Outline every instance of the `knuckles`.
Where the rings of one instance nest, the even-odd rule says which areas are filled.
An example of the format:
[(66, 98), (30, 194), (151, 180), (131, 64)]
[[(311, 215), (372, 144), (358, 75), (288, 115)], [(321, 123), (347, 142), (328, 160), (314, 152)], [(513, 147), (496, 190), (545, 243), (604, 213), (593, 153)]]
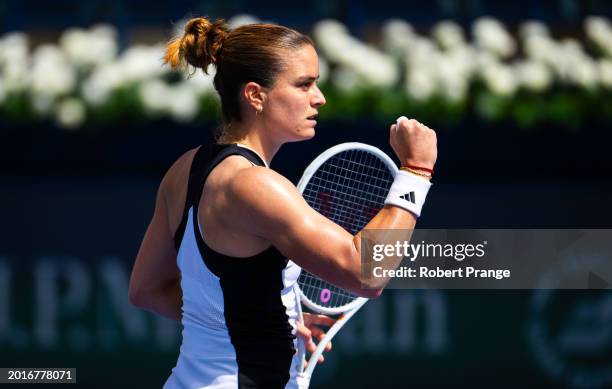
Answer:
[(401, 131), (401, 130), (406, 131), (409, 133), (431, 133), (435, 136), (435, 131), (421, 123), (413, 119), (401, 122), (397, 129)]
[(410, 136), (420, 136), (433, 141), (437, 143), (437, 135), (435, 131), (429, 127), (420, 122), (415, 119), (403, 119), (397, 124), (392, 124), (391, 129), (392, 133), (396, 133), (396, 135), (391, 137), (391, 143), (395, 143), (396, 139), (393, 139), (398, 136), (401, 138), (402, 134)]

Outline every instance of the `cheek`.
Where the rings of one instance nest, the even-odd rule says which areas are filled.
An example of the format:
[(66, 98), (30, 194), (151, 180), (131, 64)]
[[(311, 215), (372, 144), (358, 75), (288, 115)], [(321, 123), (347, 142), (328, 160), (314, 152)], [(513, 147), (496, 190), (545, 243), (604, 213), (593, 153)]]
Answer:
[(294, 116), (298, 116), (302, 119), (304, 119), (308, 116), (307, 114), (311, 109), (310, 110), (309, 98), (306, 96), (302, 95), (298, 97), (296, 97), (294, 105), (294, 113), (293, 111)]
[(297, 104), (295, 96), (290, 93), (280, 93), (274, 96), (273, 110), (281, 116), (288, 117), (293, 117), (296, 112)]
[(303, 125), (309, 111), (310, 107), (308, 96), (305, 94), (299, 93), (287, 92), (285, 93), (279, 93), (278, 95), (274, 96), (276, 103), (275, 115), (277, 120), (284, 122), (283, 126), (302, 128)]
[(300, 110), (303, 111), (304, 109), (304, 103), (305, 99), (300, 95), (296, 93), (292, 93), (287, 95), (285, 100), (284, 101), (285, 105), (290, 109), (292, 110), (292, 114), (297, 113), (296, 110)]
[(299, 99), (294, 98), (290, 100), (286, 100), (283, 106), (283, 110), (285, 111), (285, 117), (294, 123), (303, 121), (307, 115), (306, 114), (308, 111), (308, 106), (304, 104), (304, 102)]

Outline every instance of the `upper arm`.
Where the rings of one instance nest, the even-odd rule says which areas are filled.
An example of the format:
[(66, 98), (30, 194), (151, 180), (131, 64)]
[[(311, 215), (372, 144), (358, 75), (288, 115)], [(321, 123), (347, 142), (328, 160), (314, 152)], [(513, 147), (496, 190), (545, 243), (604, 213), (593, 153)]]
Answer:
[(357, 292), (361, 288), (360, 277), (361, 266), (359, 248), (354, 237), (341, 227), (318, 213), (308, 205), (293, 184), (280, 175), (269, 169), (253, 167), (241, 171), (232, 182), (228, 189), (227, 196), (229, 206), (225, 216), (229, 222), (240, 219), (240, 228), (251, 234), (259, 236), (269, 241), (286, 256), (310, 272), (341, 287)]
[[(181, 216), (186, 194), (177, 195), (173, 188), (186, 186), (186, 177), (185, 170), (192, 160), (195, 150), (191, 150), (183, 155), (168, 171), (162, 180), (157, 193), (154, 213), (146, 231), (138, 252), (131, 275), (129, 290), (130, 301), (137, 304), (147, 297), (148, 293), (160, 290), (171, 284), (180, 280), (180, 272), (176, 263), (177, 253), (174, 244), (174, 232)], [(181, 205), (180, 210), (172, 208), (177, 206), (177, 204)], [(182, 197), (181, 201), (175, 197)]]
[(169, 283), (176, 281), (181, 277), (176, 262), (176, 252), (173, 238), (168, 221), (168, 212), (163, 185), (158, 190), (154, 214), (147, 229), (137, 255), (133, 269), (129, 288), (130, 300), (135, 303), (148, 292), (160, 289)]

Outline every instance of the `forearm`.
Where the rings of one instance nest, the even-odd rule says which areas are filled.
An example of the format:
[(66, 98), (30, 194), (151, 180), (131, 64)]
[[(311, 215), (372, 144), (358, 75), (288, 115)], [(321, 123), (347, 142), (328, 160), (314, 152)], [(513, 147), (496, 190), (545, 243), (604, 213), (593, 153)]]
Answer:
[[(387, 270), (395, 270), (400, 264), (403, 258), (399, 253), (391, 254), (387, 249), (391, 246), (399, 245), (404, 246), (410, 242), (416, 221), (420, 214), (431, 184), (427, 181), (432, 177), (423, 177), (419, 171), (398, 171), (385, 201), (385, 206), (353, 240), (360, 257), (361, 283), (371, 289), (382, 289), (388, 282), (390, 278), (374, 277), (371, 270), (375, 267)], [(380, 251), (384, 248), (384, 254)]]
[[(364, 229), (354, 236), (353, 241), (355, 249), (356, 255), (359, 259), (357, 265), (361, 274), (360, 281), (362, 288), (373, 289), (382, 289), (388, 282), (389, 278), (373, 278), (368, 270), (367, 264), (373, 264), (374, 250), (374, 245), (394, 245), (398, 242), (410, 242), (416, 223), (416, 217), (411, 213), (399, 207), (387, 205), (368, 223)], [(385, 269), (396, 269), (404, 258), (400, 256), (387, 256), (383, 262)]]
[[(384, 207), (366, 226), (363, 230), (354, 236), (338, 225), (331, 222), (319, 213), (310, 218), (301, 218), (300, 223), (282, 231), (278, 230), (275, 235), (278, 239), (274, 242), (287, 257), (291, 258), (304, 269), (331, 283), (360, 296), (367, 297), (378, 297), (379, 291), (384, 285), (379, 286), (381, 280), (372, 280), (365, 277), (362, 271), (362, 259), (372, 258), (372, 247), (368, 244), (361, 245), (363, 237), (365, 243), (372, 242), (372, 234), (376, 244), (388, 244), (395, 240), (409, 241), (416, 222), (415, 216), (409, 212), (399, 207), (389, 205)], [(377, 281), (373, 286), (370, 281)], [(401, 259), (397, 259), (397, 266)]]

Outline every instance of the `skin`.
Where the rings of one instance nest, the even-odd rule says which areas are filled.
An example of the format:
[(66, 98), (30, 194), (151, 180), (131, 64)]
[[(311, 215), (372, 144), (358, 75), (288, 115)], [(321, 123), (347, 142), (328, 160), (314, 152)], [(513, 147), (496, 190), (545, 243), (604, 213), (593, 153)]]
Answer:
[[(361, 248), (360, 233), (354, 236), (310, 208), (292, 183), (271, 169), (255, 166), (239, 155), (227, 158), (214, 169), (206, 181), (199, 206), (198, 215), (203, 238), (212, 249), (226, 255), (241, 258), (256, 255), (273, 245), (282, 253), (306, 270), (358, 295), (371, 298), (379, 296), (385, 284), (371, 284), (361, 276)], [(287, 66), (270, 89), (250, 81), (241, 90), (242, 122), (234, 124), (244, 136), (236, 141), (254, 149), (269, 164), (282, 144), (314, 137), (316, 122), (310, 119), (326, 101), (316, 84), (318, 77), (318, 58), (313, 46), (305, 45), (301, 49), (283, 54)], [(182, 296), (180, 286), (180, 273), (176, 265), (176, 251), (173, 244), (173, 236), (181, 220), (190, 166), (196, 150), (190, 150), (178, 159), (164, 177), (158, 191), (155, 211), (137, 256), (130, 282), (129, 298), (133, 304), (176, 320), (181, 318)], [(415, 120), (404, 120), (390, 127), (390, 142), (401, 163), (433, 168), (437, 157), (435, 132)], [(400, 207), (386, 206), (367, 224), (366, 229), (413, 229), (416, 221), (414, 215)], [(335, 320), (321, 315), (306, 315), (298, 330), (310, 351), (314, 350), (313, 337), (320, 339), (324, 334), (319, 325), (330, 326)]]

